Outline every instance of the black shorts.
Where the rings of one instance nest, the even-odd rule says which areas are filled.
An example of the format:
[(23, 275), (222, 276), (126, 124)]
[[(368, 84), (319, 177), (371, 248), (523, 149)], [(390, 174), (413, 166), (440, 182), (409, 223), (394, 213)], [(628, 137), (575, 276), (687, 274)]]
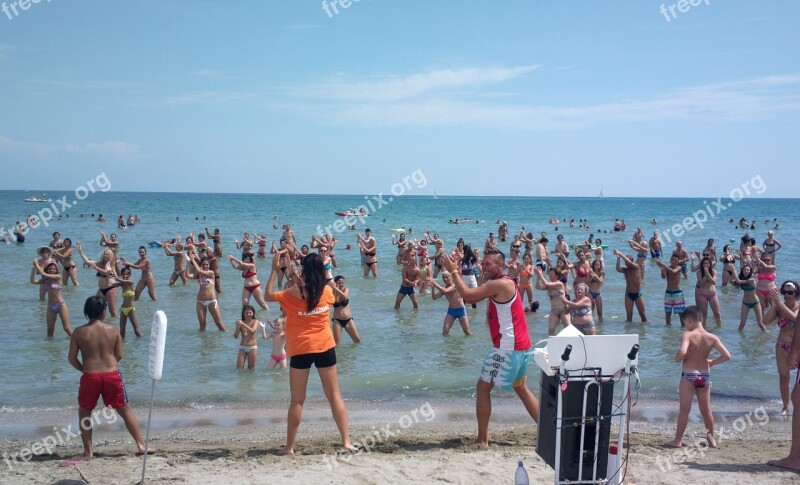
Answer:
[(290, 357), (290, 367), (296, 369), (310, 369), (313, 363), (318, 368), (324, 368), (334, 366), (337, 362), (336, 358), (335, 347), (333, 347), (326, 351), (318, 353), (311, 353), (298, 355)]

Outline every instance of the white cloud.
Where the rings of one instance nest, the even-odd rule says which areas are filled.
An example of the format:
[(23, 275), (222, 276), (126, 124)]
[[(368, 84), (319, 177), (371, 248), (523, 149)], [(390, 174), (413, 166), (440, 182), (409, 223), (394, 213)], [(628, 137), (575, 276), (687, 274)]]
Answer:
[[(503, 69), (463, 69), (451, 71), (440, 71), (389, 78), (379, 81), (334, 82), (304, 87), (298, 92), (305, 92), (309, 103), (316, 103), (316, 113), (329, 123), (346, 123), (367, 126), (478, 126), (517, 130), (575, 129), (586, 126), (612, 122), (619, 123), (640, 123), (685, 120), (701, 120), (722, 122), (761, 119), (800, 110), (800, 75), (776, 75), (729, 82), (677, 88), (666, 92), (640, 96), (633, 99), (602, 101), (594, 104), (558, 105), (532, 104), (528, 102), (513, 102), (521, 95), (508, 93), (504, 96), (497, 96), (496, 85), (534, 71), (535, 65)], [(465, 94), (458, 89), (466, 86), (481, 88)], [(307, 105), (300, 112), (308, 113)]]
[(344, 76), (338, 76), (337, 79), (325, 82), (308, 84), (299, 89), (293, 89), (288, 92), (299, 97), (322, 99), (357, 101), (394, 101), (406, 99), (468, 87), (477, 87), (506, 81), (526, 75), (536, 70), (538, 66), (522, 66), (509, 68), (470, 68), (439, 70), (400, 76), (389, 76), (366, 80), (348, 79)]

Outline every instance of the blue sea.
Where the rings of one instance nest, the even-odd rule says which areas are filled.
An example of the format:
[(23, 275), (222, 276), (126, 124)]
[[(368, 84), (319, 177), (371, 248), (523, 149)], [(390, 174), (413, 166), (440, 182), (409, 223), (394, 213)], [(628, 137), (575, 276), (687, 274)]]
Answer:
[[(656, 228), (662, 232), (707, 207), (715, 199), (624, 198), (440, 197), (405, 195), (377, 209), (358, 230), (370, 227), (379, 244), (380, 276), (377, 280), (362, 278), (358, 252), (344, 250), (345, 243), (356, 244), (355, 231), (340, 232), (335, 273), (344, 275), (351, 290), (352, 312), (364, 342), (355, 346), (345, 334), (338, 350), (341, 387), (347, 400), (384, 401), (431, 396), (471, 400), (483, 356), (491, 344), (484, 317), (485, 303), (469, 311), (474, 337), (464, 337), (456, 324), (448, 338), (440, 335), (447, 302), (421, 295), (419, 310), (413, 311), (407, 298), (399, 312), (392, 308), (401, 278), (390, 236), (395, 228), (413, 229), (413, 237), (427, 230), (440, 233), (449, 251), (459, 237), (481, 247), (489, 232), (497, 233), (497, 220), (506, 220), (513, 235), (522, 226), (536, 234), (545, 230), (553, 241), (556, 229), (548, 220), (587, 219), (593, 233), (607, 244), (606, 263), (613, 264), (612, 249), (632, 253), (625, 242), (640, 225), (648, 238)], [(124, 193), (111, 191), (92, 193), (45, 226), (30, 231), (24, 244), (0, 244), (0, 265), (5, 275), (0, 281), (0, 409), (6, 413), (75, 405), (79, 373), (66, 362), (69, 340), (57, 322), (55, 339), (45, 338), (45, 305), (37, 300), (38, 288), (28, 283), (36, 248), (49, 243), (53, 230), (82, 244), (91, 259), (100, 256), (100, 231), (118, 234), (122, 255), (136, 261), (138, 245), (219, 227), (223, 237), (223, 252), (235, 254), (234, 240), (249, 232), (267, 233), (270, 242), (279, 237), (281, 224), (290, 223), (300, 242), (308, 243), (313, 232), (338, 220), (334, 213), (364, 203), (364, 195), (294, 195), (158, 193)], [(255, 373), (235, 370), (238, 340), (209, 324), (209, 331), (200, 334), (195, 311), (197, 283), (167, 287), (173, 261), (159, 249), (148, 250), (158, 283), (156, 303), (144, 294), (136, 307), (146, 338), (136, 339), (129, 328), (121, 368), (132, 403), (142, 403), (148, 398), (151, 384), (147, 370), (150, 321), (155, 310), (164, 310), (169, 321), (163, 379), (157, 384), (156, 405), (206, 407), (227, 403), (288, 402), (288, 372), (266, 370), (271, 342), (264, 342)], [(640, 336), (643, 397), (666, 398), (676, 395), (679, 366), (673, 361), (681, 333), (679, 325), (665, 329), (663, 310), (664, 283), (655, 265), (649, 262), (643, 290), (650, 323), (624, 323), (623, 278), (610, 267), (603, 291), (605, 323), (598, 328), (602, 334), (636, 333)], [(733, 360), (714, 369), (714, 394), (735, 399), (779, 400), (773, 325), (766, 334), (758, 330), (753, 315), (744, 332), (737, 332), (741, 293), (720, 290), (724, 327), (714, 330), (732, 352)], [(719, 254), (723, 245), (744, 235), (729, 219), (756, 219), (758, 228), (751, 232), (760, 244), (775, 219), (781, 225), (775, 236), (785, 245), (778, 255), (778, 281), (799, 278), (800, 252), (797, 247), (800, 203), (797, 199), (744, 199), (680, 237), (689, 251), (701, 250), (708, 238), (715, 238)], [(224, 323), (230, 328), (241, 312), (241, 273), (221, 263), (223, 292), (219, 297)], [(0, 191), (0, 224), (7, 229), (49, 204), (25, 203), (25, 191)], [(80, 287), (68, 286), (64, 292), (74, 328), (85, 322), (82, 312), (83, 301), (98, 290), (94, 272), (79, 268)], [(542, 308), (528, 319), (532, 342), (547, 338), (548, 300), (537, 291)], [(586, 239), (587, 231), (560, 223), (558, 230), (570, 244)], [(125, 230), (116, 230), (117, 215), (139, 214), (142, 223)], [(615, 217), (627, 220), (627, 233), (610, 233)], [(258, 260), (262, 284), (266, 281), (268, 260)], [(538, 389), (538, 372), (532, 366), (529, 386)], [(259, 319), (277, 317), (277, 305), (259, 315)], [(72, 192), (51, 192), (46, 195), (54, 201)], [(318, 380), (310, 379), (310, 393), (320, 393)], [(453, 225), (448, 220), (468, 218), (470, 223)], [(95, 222), (99, 213), (106, 214), (106, 223)], [(695, 284), (693, 274), (684, 287)], [(686, 291), (688, 305), (694, 292)]]

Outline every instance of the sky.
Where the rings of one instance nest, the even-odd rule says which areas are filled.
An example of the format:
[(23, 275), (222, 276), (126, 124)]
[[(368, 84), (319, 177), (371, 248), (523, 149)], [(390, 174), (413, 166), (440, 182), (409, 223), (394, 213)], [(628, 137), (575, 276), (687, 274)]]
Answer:
[(416, 172), (427, 181), (415, 194), (544, 196), (611, 196), (706, 197), (723, 195), (759, 175), (767, 188), (761, 197), (796, 197), (800, 107), (800, 3), (794, 0), (576, 1), (325, 0), (235, 1), (0, 0), (0, 190), (70, 190), (105, 172), (115, 191), (263, 193), (378, 194)]

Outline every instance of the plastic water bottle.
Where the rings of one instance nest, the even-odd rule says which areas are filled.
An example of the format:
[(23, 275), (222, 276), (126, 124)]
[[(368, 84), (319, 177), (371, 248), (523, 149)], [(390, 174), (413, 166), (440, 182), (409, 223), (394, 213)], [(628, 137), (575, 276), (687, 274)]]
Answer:
[(518, 461), (518, 467), (515, 474), (515, 485), (529, 485), (529, 478), (526, 470), (523, 465), (523, 461)]

